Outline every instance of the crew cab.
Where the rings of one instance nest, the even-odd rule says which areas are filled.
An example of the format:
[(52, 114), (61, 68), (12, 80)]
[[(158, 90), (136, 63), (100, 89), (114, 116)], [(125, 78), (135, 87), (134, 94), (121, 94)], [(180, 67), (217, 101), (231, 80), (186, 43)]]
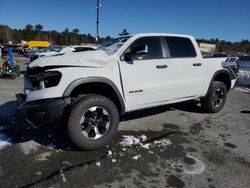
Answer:
[(203, 59), (196, 41), (192, 36), (175, 34), (159, 33), (142, 33), (129, 36), (112, 39), (101, 46), (96, 50), (37, 59), (27, 67), (27, 72), (24, 78), (24, 94), (17, 94), (20, 107), (24, 112), (27, 121), (36, 127), (40, 127), (56, 125), (62, 119), (66, 119), (69, 136), (76, 145), (85, 150), (92, 150), (106, 145), (113, 137), (118, 127), (120, 117), (126, 113), (137, 110), (184, 101), (197, 98), (201, 98), (201, 106), (209, 113), (215, 113), (220, 111), (226, 102), (227, 92), (234, 87), (237, 76), (238, 64), (223, 63), (226, 58)]

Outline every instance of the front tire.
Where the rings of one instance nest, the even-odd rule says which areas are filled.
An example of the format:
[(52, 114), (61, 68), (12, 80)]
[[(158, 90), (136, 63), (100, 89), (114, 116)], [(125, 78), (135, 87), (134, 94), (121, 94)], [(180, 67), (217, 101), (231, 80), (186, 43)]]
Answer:
[(119, 116), (118, 111), (114, 103), (106, 97), (97, 95), (90, 95), (81, 99), (76, 103), (73, 106), (69, 116), (68, 125), (68, 132), (71, 139), (77, 146), (84, 150), (93, 150), (105, 146), (113, 137), (118, 127), (119, 123)]
[(224, 106), (226, 101), (227, 95), (227, 89), (224, 83), (217, 81), (215, 81), (212, 83), (212, 87), (210, 91), (205, 97), (201, 98), (201, 104), (202, 108), (204, 108), (206, 112), (211, 113), (216, 113), (220, 111)]

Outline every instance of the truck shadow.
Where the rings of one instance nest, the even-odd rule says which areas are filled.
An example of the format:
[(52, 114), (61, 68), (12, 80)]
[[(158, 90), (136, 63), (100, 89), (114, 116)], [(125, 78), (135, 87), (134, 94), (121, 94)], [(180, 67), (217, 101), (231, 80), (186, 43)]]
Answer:
[(1, 120), (2, 119), (10, 117), (11, 115), (15, 114), (15, 113), (17, 109), (17, 102), (15, 101), (11, 101), (9, 102), (8, 102), (4, 104), (0, 105), (0, 124), (2, 123)]
[[(16, 101), (10, 101), (0, 106), (0, 134), (4, 134), (8, 138), (10, 138), (12, 144), (21, 143), (29, 141), (34, 141), (38, 143), (43, 146), (51, 148), (63, 150), (68, 151), (81, 151), (78, 147), (73, 144), (68, 135), (65, 124), (66, 121), (62, 122), (56, 127), (52, 128), (36, 129), (34, 128), (26, 122), (24, 115), (22, 112), (17, 111), (17, 105)], [(129, 113), (122, 117), (121, 121), (126, 121), (145, 117), (167, 112), (168, 111), (180, 110), (185, 112), (189, 112), (202, 113), (201, 107), (197, 105), (200, 103), (194, 100), (192, 101), (184, 102), (176, 104), (157, 107)]]
[(201, 108), (199, 100), (191, 100), (189, 101), (188, 101), (172, 104), (155, 107), (141, 110), (137, 111), (134, 111), (124, 115), (121, 120), (121, 121), (125, 121), (142, 118), (149, 116), (155, 115), (169, 111), (173, 111), (178, 110), (185, 112), (198, 113), (205, 113), (205, 111)]
[(51, 148), (59, 149), (64, 150), (71, 150), (78, 151), (79, 149), (72, 143), (67, 134), (66, 130), (63, 126), (62, 127), (63, 123), (54, 128), (35, 129), (31, 125), (26, 122), (25, 117), (23, 113), (17, 110), (17, 101), (11, 101), (4, 104), (0, 105), (0, 134), (2, 134), (9, 139), (12, 144), (21, 143), (29, 141), (34, 141), (44, 146)]

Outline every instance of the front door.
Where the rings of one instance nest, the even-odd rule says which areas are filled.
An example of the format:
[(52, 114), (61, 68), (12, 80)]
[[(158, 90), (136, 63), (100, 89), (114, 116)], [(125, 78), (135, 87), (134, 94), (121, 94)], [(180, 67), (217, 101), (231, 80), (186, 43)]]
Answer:
[(131, 58), (130, 60), (125, 60), (123, 55), (119, 63), (120, 67), (125, 99), (129, 110), (137, 109), (141, 107), (142, 108), (148, 105), (152, 106), (152, 104), (158, 102), (163, 101), (168, 99), (168, 96), (166, 95), (168, 78), (169, 72), (169, 59), (163, 58), (164, 56), (162, 48), (162, 42), (160, 37), (144, 37), (138, 39), (133, 42), (125, 52), (125, 53), (136, 47), (142, 46), (146, 46), (148, 50), (147, 54)]

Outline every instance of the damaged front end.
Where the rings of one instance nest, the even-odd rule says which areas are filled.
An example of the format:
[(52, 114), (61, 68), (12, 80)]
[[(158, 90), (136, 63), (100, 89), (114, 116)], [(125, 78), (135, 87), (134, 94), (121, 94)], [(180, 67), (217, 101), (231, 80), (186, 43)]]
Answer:
[(57, 86), (59, 83), (62, 75), (59, 71), (47, 70), (49, 69), (38, 67), (32, 68), (28, 67), (26, 73), (24, 77), (24, 94), (15, 94), (18, 102), (19, 109), (24, 112), (26, 120), (34, 127), (46, 127), (56, 125), (57, 122), (59, 122), (63, 115), (65, 107), (70, 103), (69, 99), (57, 98), (50, 98), (37, 100), (31, 101), (33, 100), (27, 100), (27, 97), (31, 94), (36, 91), (43, 90), (53, 87)]

